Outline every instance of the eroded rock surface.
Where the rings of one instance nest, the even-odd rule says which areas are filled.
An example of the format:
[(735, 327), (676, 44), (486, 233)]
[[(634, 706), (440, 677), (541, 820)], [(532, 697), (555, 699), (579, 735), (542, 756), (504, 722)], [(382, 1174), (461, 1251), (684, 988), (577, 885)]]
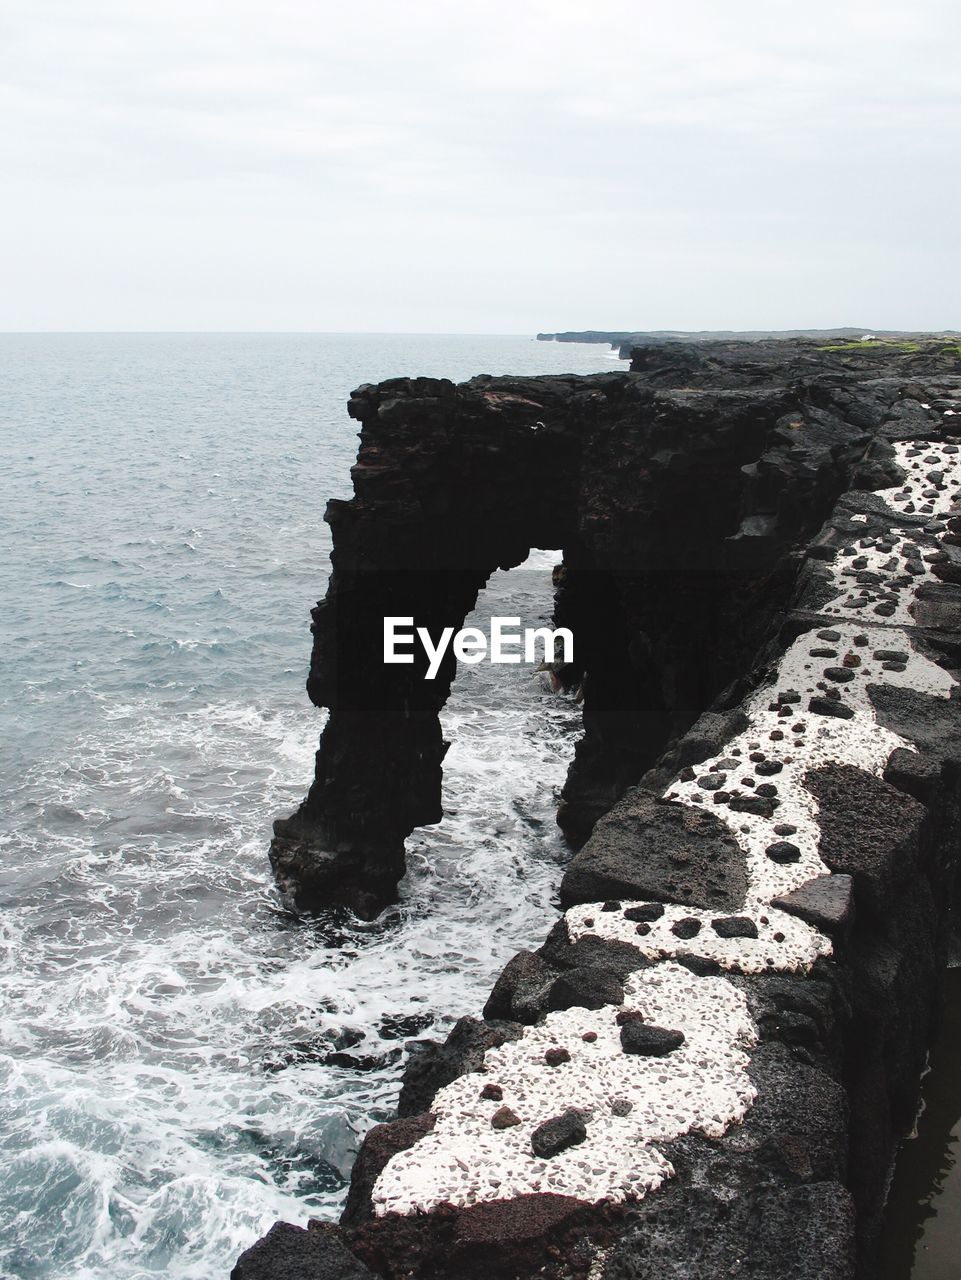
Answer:
[[(343, 1229), (324, 1229), (322, 1248), (342, 1250), (379, 1277), (632, 1280), (729, 1274), (826, 1280), (870, 1277), (887, 1176), (898, 1136), (910, 1124), (935, 1015), (961, 831), (961, 738), (958, 731), (961, 609), (951, 567), (961, 531), (961, 376), (944, 370), (941, 351), (885, 358), (852, 356), (853, 369), (805, 345), (784, 354), (776, 388), (770, 352), (741, 356), (726, 346), (673, 363), (664, 349), (638, 357), (637, 391), (657, 422), (704, 412), (701, 435), (680, 435), (685, 449), (717, 461), (704, 437), (713, 411), (726, 423), (725, 449), (752, 439), (737, 480), (721, 470), (705, 556), (720, 578), (703, 598), (712, 627), (741, 608), (736, 645), (699, 665), (695, 646), (707, 637), (682, 584), (676, 603), (645, 566), (627, 564), (628, 531), (647, 556), (658, 486), (699, 471), (670, 452), (652, 488), (595, 475), (611, 502), (607, 530), (593, 533), (639, 647), (645, 707), (659, 688), (659, 729), (629, 706), (618, 726), (645, 743), (632, 768), (650, 757), (644, 776), (574, 767), (572, 796), (589, 776), (583, 815), (599, 800), (598, 777), (623, 793), (571, 863), (563, 893), (566, 913), (537, 953), (519, 953), (496, 982), (484, 1024), (462, 1019), (446, 1046), (423, 1047), (411, 1063), (408, 1098), (422, 1114), (373, 1131), (359, 1161)], [(697, 390), (650, 391), (672, 366)], [(684, 571), (668, 538), (663, 559), (675, 581)], [(584, 432), (594, 448), (611, 433), (596, 420)], [(778, 415), (754, 438), (760, 404)], [(635, 430), (649, 449), (655, 428), (646, 416)], [(723, 670), (728, 686), (704, 712)], [(655, 594), (640, 604), (642, 582)]]

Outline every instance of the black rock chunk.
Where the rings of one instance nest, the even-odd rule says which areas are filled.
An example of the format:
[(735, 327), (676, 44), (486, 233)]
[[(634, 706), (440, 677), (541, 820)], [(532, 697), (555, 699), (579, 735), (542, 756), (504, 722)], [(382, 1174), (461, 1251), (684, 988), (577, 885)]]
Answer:
[(582, 1143), (587, 1137), (586, 1125), (580, 1112), (574, 1109), (570, 1109), (565, 1112), (544, 1122), (533, 1131), (531, 1138), (531, 1146), (534, 1156), (543, 1159), (548, 1159), (575, 1145)]
[(625, 1053), (643, 1056), (663, 1057), (673, 1052), (686, 1041), (682, 1032), (663, 1028), (645, 1023), (639, 1019), (631, 1019), (621, 1026), (620, 1037), (622, 1049)]
[(697, 935), (701, 929), (701, 922), (697, 918), (689, 917), (677, 921), (671, 927), (671, 932), (680, 939), (688, 939)]
[(376, 1275), (351, 1253), (341, 1236), (340, 1229), (330, 1223), (308, 1229), (283, 1222), (276, 1222), (266, 1235), (243, 1253), (230, 1274), (231, 1280), (377, 1280)]
[(816, 696), (809, 701), (808, 708), (812, 713), (843, 719), (851, 719), (855, 716), (853, 709), (837, 700)]
[(651, 922), (660, 919), (665, 914), (665, 906), (660, 903), (646, 903), (627, 908), (623, 912), (625, 919), (637, 922)]
[(829, 667), (824, 670), (825, 677), (837, 683), (845, 683), (854, 679), (854, 672), (848, 668), (843, 667)]
[(713, 814), (685, 805), (660, 802), (648, 792), (635, 788), (628, 791), (609, 813), (599, 820), (590, 839), (572, 859), (562, 881), (560, 895), (563, 908), (583, 902), (594, 902), (610, 897), (677, 902), (695, 907), (731, 910), (743, 902), (747, 886), (745, 857), (728, 827)]
[(772, 906), (794, 915), (824, 932), (832, 933), (844, 927), (850, 921), (852, 910), (852, 877), (845, 874), (826, 874), (812, 878), (790, 893), (772, 901)]
[(731, 916), (713, 919), (711, 923), (716, 933), (723, 938), (758, 938), (758, 931), (756, 923), (748, 917), (740, 916)]
[(797, 862), (800, 858), (800, 849), (794, 844), (784, 839), (773, 843), (766, 848), (766, 855), (774, 862), (780, 864), (788, 864)]
[(547, 1009), (552, 1010), (562, 1010), (574, 1007), (581, 1007), (594, 1010), (609, 1004), (621, 1005), (624, 999), (624, 988), (616, 975), (609, 970), (599, 966), (585, 965), (575, 967), (562, 973), (552, 984), (547, 995)]

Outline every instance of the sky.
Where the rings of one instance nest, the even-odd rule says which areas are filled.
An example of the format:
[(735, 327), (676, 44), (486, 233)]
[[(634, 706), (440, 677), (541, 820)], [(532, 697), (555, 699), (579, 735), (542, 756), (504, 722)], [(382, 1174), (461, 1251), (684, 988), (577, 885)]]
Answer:
[(1, 330), (263, 330), (521, 333), (575, 329), (830, 327), (942, 329), (961, 326), (961, 155), (961, 7), (953, 0), (804, 0), (592, 0), (340, 0), (0, 0)]

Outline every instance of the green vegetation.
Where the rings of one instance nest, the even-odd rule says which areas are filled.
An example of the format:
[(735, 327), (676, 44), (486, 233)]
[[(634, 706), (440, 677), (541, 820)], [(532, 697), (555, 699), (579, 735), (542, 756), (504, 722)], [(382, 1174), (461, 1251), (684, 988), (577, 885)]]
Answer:
[(862, 340), (853, 340), (839, 344), (824, 346), (821, 350), (835, 352), (844, 352), (860, 350), (885, 349), (892, 351), (921, 351), (921, 344), (917, 342), (892, 340), (888, 339), (864, 339)]

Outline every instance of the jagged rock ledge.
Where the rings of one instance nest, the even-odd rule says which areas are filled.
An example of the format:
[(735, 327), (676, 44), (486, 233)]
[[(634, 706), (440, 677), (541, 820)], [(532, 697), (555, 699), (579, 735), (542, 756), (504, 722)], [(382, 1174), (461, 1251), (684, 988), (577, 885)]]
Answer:
[(855, 343), (863, 347), (865, 341), (914, 341), (933, 338), (957, 341), (958, 335), (950, 331), (922, 334), (904, 331), (873, 330), (862, 327), (847, 326), (833, 329), (803, 329), (779, 331), (685, 331), (681, 330), (629, 331), (582, 330), (552, 333), (542, 332), (536, 335), (538, 341), (608, 345), (617, 351), (621, 359), (630, 361), (634, 348), (677, 343), (736, 342), (740, 343), (776, 340), (780, 341), (801, 339), (814, 340), (824, 343)]
[[(664, 484), (674, 501), (703, 496), (706, 470), (724, 496), (708, 507), (701, 544), (710, 618), (730, 625), (740, 608), (739, 640), (699, 684), (709, 708), (692, 725), (695, 694), (663, 707), (656, 728), (629, 709), (623, 735), (647, 726), (644, 748), (607, 785), (622, 796), (598, 818), (597, 767), (580, 826), (592, 830), (560, 886), (565, 915), (537, 952), (516, 955), (496, 982), (482, 1020), (461, 1019), (444, 1046), (413, 1043), (397, 1121), (371, 1130), (357, 1161), (342, 1226), (277, 1227), (237, 1263), (236, 1280), (297, 1276), (638, 1280), (744, 1274), (810, 1280), (871, 1276), (884, 1191), (897, 1138), (911, 1123), (943, 969), (961, 823), (961, 727), (957, 681), (961, 645), (961, 370), (943, 348), (898, 353), (852, 371), (806, 345), (748, 357), (725, 343), (671, 364), (663, 348), (637, 356), (638, 373), (616, 387), (622, 416), (581, 429), (580, 442), (608, 434), (607, 470), (583, 465), (590, 449), (565, 460), (589, 491), (606, 479), (607, 544), (583, 518), (564, 533), (576, 550), (604, 548), (631, 642), (644, 635), (639, 679), (653, 668), (641, 706), (649, 711), (652, 688), (687, 689), (707, 634), (682, 588), (680, 606), (663, 581), (653, 610), (643, 616), (630, 588), (658, 583), (650, 530), (666, 521), (659, 547), (676, 590), (693, 545), (674, 513), (655, 499)], [(518, 397), (518, 380), (483, 381), (449, 391), (442, 456), (477, 393)], [(556, 379), (522, 397), (557, 423)], [(564, 382), (588, 416), (610, 387)], [(665, 652), (694, 625), (696, 638), (669, 665)], [(608, 484), (620, 455), (630, 462), (619, 489)], [(384, 388), (363, 394), (365, 412), (384, 404)]]

